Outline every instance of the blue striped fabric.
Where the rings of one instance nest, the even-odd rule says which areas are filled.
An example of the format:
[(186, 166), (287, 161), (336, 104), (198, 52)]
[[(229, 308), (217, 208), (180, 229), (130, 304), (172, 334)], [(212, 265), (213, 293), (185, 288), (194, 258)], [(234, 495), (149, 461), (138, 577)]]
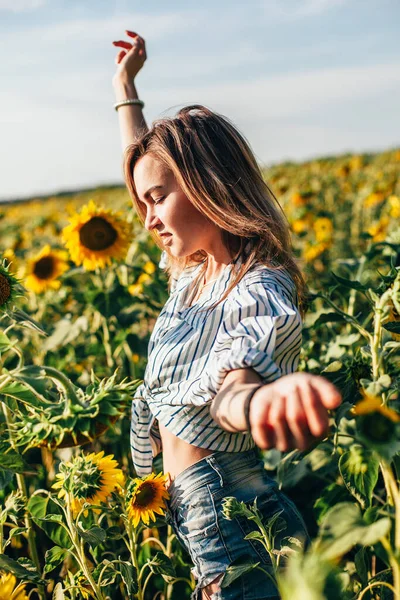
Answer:
[[(240, 452), (256, 446), (249, 432), (232, 433), (220, 428), (210, 415), (210, 404), (218, 392), (228, 371), (235, 369), (251, 367), (259, 374), (265, 384), (297, 369), (302, 339), (302, 321), (297, 305), (297, 295), (293, 281), (287, 272), (273, 270), (259, 263), (252, 267), (230, 293), (213, 311), (202, 312), (198, 309), (211, 305), (222, 296), (242, 261), (241, 256), (228, 265), (217, 280), (209, 286), (207, 294), (191, 306), (185, 306), (191, 287), (191, 283), (202, 263), (188, 268), (173, 282), (170, 295), (158, 317), (149, 342), (148, 360), (143, 383), (137, 388), (133, 401), (130, 439), (133, 463), (138, 476), (151, 474), (153, 458), (162, 450), (158, 421), (178, 437), (193, 445), (217, 451)], [(167, 255), (163, 251), (160, 266), (164, 268)]]

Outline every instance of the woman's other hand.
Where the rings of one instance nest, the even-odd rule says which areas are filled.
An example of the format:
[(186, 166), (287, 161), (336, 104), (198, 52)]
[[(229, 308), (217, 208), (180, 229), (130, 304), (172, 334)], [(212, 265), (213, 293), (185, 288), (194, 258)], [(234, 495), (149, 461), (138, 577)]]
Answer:
[(117, 70), (113, 78), (124, 77), (130, 79), (134, 79), (142, 67), (147, 57), (144, 39), (136, 33), (131, 31), (125, 30), (126, 34), (132, 39), (132, 43), (122, 40), (112, 42), (114, 46), (122, 48), (118, 53), (115, 59)]
[(305, 373), (292, 373), (259, 388), (251, 402), (249, 416), (252, 436), (256, 445), (262, 449), (275, 448), (284, 452), (294, 449), (305, 450), (315, 442), (317, 438), (325, 437), (329, 427), (328, 409), (333, 409), (341, 405), (342, 399), (340, 391), (324, 377)]

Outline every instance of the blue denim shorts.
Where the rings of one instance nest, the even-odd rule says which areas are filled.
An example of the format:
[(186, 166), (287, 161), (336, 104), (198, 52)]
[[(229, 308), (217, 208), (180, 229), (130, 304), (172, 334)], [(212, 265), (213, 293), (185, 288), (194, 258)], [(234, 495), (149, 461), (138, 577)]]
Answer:
[[(240, 453), (214, 452), (182, 471), (173, 481), (168, 489), (170, 497), (167, 503), (166, 519), (181, 543), (189, 554), (194, 565), (191, 571), (197, 583), (190, 600), (200, 600), (202, 596), (201, 588), (205, 587), (225, 571), (229, 564), (238, 559), (253, 560), (260, 563), (260, 567), (271, 566), (270, 555), (257, 540), (243, 540), (247, 534), (259, 528), (245, 517), (239, 516), (229, 521), (222, 513), (224, 497), (233, 496), (239, 501), (251, 504), (257, 496), (257, 506), (264, 518), (269, 518), (278, 511), (282, 511), (280, 515), (287, 523), (287, 528), (276, 535), (275, 542), (280, 548), (280, 541), (287, 536), (297, 537), (308, 546), (310, 540), (304, 520), (292, 501), (279, 489), (276, 482), (269, 477), (259, 456), (257, 447)], [(259, 600), (280, 598), (277, 588), (269, 577), (259, 569), (254, 569), (237, 579), (229, 586), (211, 595), (212, 600)]]

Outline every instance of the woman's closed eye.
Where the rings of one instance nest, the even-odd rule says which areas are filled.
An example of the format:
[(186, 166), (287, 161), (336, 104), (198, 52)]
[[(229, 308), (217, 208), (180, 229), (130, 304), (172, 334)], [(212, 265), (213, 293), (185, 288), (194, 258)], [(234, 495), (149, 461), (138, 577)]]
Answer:
[(158, 199), (153, 200), (154, 204), (156, 205), (163, 201), (165, 198), (165, 196), (162, 197)]

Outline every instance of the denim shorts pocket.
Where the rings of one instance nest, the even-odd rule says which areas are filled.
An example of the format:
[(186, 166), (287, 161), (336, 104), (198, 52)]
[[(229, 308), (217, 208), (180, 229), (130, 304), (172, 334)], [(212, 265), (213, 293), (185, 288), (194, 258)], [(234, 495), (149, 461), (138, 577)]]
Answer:
[(190, 545), (196, 544), (197, 542), (206, 541), (209, 536), (215, 535), (218, 530), (213, 504), (208, 485), (197, 489), (189, 496), (182, 501), (177, 508), (176, 519), (177, 527), (181, 536), (185, 538)]

